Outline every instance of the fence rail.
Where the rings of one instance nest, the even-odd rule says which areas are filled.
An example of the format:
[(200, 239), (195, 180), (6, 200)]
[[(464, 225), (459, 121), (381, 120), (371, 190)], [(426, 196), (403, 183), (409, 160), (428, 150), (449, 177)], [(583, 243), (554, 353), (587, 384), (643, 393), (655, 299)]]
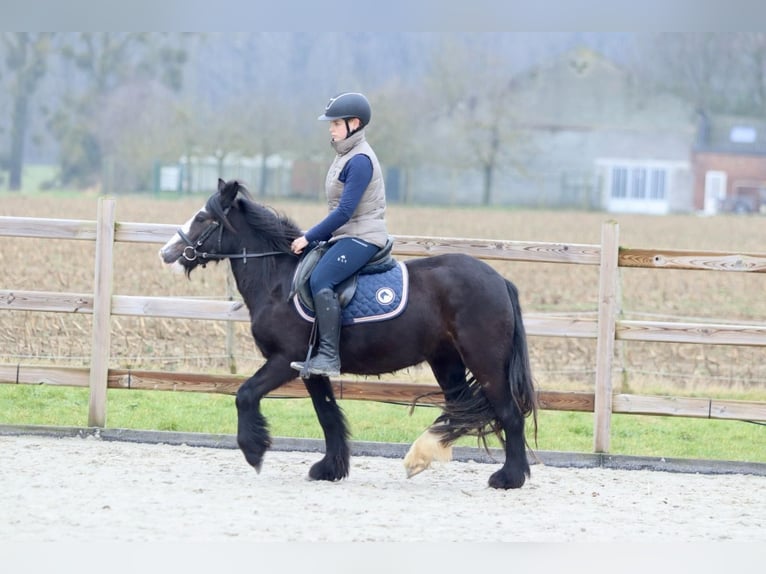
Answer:
[[(619, 248), (619, 228), (613, 221), (602, 225), (601, 244), (571, 244), (439, 237), (397, 236), (393, 254), (403, 256), (427, 256), (448, 253), (465, 253), (482, 259), (589, 265), (599, 266), (599, 311), (591, 315), (569, 315), (558, 313), (525, 313), (527, 335), (597, 339), (594, 393), (548, 391), (539, 393), (542, 409), (594, 412), (594, 452), (609, 452), (611, 413), (624, 413), (766, 421), (766, 402), (613, 394), (612, 379), (615, 342), (619, 340), (722, 345), (766, 346), (766, 326), (658, 321), (621, 320), (618, 315), (619, 267), (758, 273), (766, 272), (766, 254)], [(172, 225), (114, 221), (115, 200), (101, 197), (96, 221), (0, 217), (0, 236), (96, 241), (95, 285), (93, 293), (65, 293), (8, 289), (0, 290), (0, 308), (10, 310), (93, 314), (91, 362), (90, 369), (23, 365), (0, 365), (0, 383), (21, 384), (45, 384), (90, 387), (89, 426), (105, 426), (107, 388), (173, 390), (233, 394), (246, 377), (187, 373), (109, 369), (109, 342), (111, 317), (119, 315), (208, 320), (250, 321), (242, 301), (111, 295), (114, 243), (164, 243), (177, 229)], [(403, 403), (433, 404), (441, 398), (438, 385), (388, 381), (369, 382), (341, 379), (332, 381), (338, 398)], [(306, 397), (306, 390), (298, 378), (270, 394), (282, 397)]]
[[(626, 394), (614, 394), (611, 399), (611, 412), (621, 414), (665, 415), (725, 420), (766, 420), (766, 402), (743, 401), (703, 398), (645, 396)], [(107, 388), (129, 390), (185, 391), (234, 395), (247, 376), (123, 369), (108, 369)], [(331, 382), (337, 399), (364, 400), (403, 404), (438, 405), (442, 398), (439, 385), (391, 381), (362, 381), (338, 377)], [(44, 384), (77, 387), (89, 387), (90, 370), (84, 367), (61, 367), (19, 364), (15, 365), (0, 365), (0, 382), (20, 384)], [(581, 412), (594, 412), (595, 392), (538, 391), (541, 409)], [(275, 398), (307, 398), (308, 394), (302, 381), (296, 378), (268, 395)]]

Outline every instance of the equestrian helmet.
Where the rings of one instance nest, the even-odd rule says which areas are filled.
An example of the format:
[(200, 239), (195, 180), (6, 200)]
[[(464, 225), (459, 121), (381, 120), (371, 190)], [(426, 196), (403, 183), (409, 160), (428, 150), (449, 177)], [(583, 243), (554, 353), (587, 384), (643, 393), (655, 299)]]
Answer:
[(363, 127), (369, 124), (371, 117), (371, 107), (368, 100), (363, 94), (354, 92), (345, 92), (332, 97), (326, 106), (324, 114), (318, 117), (318, 120), (331, 120), (340, 119), (359, 118)]

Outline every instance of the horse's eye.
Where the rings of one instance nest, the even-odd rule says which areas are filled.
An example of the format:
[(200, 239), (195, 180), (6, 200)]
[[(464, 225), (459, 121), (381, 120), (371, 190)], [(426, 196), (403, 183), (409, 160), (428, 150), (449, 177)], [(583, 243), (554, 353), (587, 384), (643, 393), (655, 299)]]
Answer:
[(206, 221), (207, 220), (207, 216), (203, 213), (199, 213), (195, 215), (194, 220), (197, 223), (202, 223)]

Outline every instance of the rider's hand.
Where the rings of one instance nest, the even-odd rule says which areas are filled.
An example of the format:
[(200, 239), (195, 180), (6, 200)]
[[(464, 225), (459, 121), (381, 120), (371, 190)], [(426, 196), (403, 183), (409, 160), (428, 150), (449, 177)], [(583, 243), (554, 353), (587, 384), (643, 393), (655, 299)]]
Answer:
[(308, 241), (305, 236), (300, 236), (293, 241), (291, 245), (292, 252), (296, 254), (300, 254), (308, 244)]

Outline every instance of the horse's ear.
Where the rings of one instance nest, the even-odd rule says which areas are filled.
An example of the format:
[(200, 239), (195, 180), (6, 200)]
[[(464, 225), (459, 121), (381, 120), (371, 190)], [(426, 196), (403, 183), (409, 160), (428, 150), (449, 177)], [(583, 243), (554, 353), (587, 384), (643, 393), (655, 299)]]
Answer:
[(240, 183), (236, 180), (225, 182), (219, 178), (219, 192), (223, 204), (227, 207), (232, 204), (235, 199), (240, 188)]

